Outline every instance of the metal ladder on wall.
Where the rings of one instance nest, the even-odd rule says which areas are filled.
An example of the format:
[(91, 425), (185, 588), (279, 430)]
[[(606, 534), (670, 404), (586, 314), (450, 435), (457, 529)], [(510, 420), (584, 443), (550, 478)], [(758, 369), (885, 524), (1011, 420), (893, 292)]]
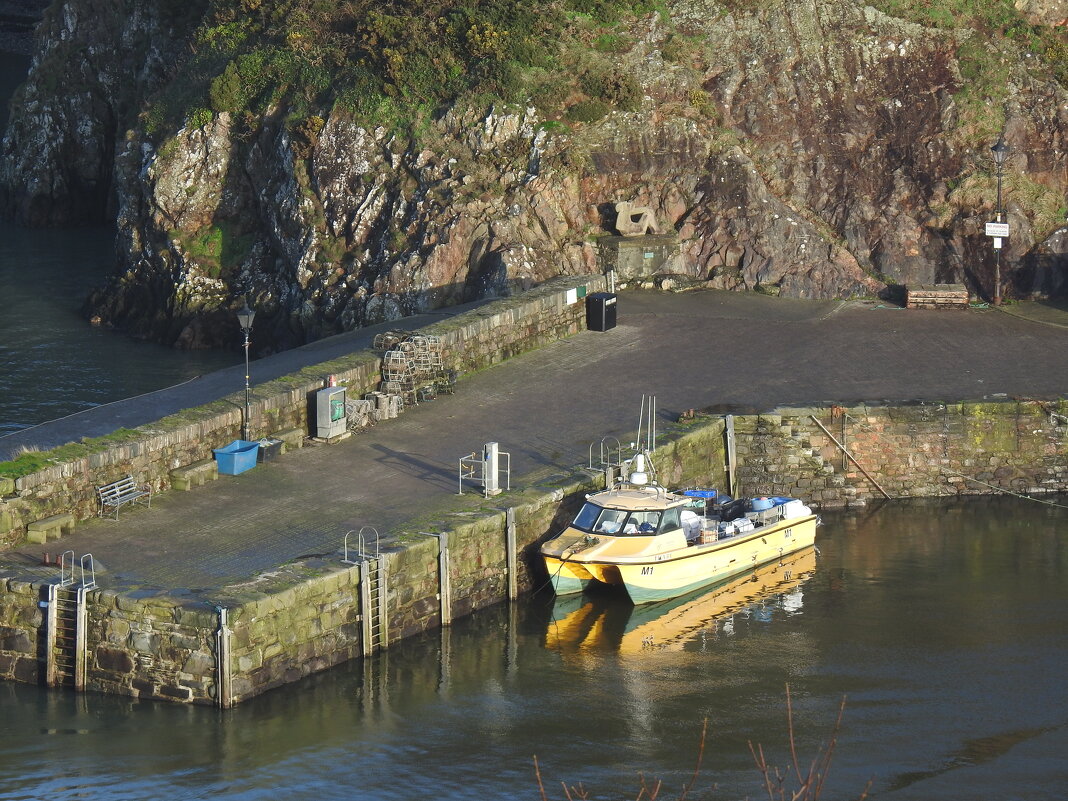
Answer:
[[(365, 657), (388, 647), (388, 596), (387, 565), (380, 552), (380, 539), (377, 530), (369, 526), (364, 526), (357, 532), (358, 538), (357, 551), (350, 556), (348, 540), (353, 531), (348, 532), (345, 537), (343, 563), (360, 565), (360, 580), (359, 589), (362, 651)], [(374, 552), (370, 550), (368, 540), (373, 533), (374, 539)]]
[[(388, 646), (388, 591), (386, 563), (380, 552), (380, 538), (377, 530), (370, 526), (364, 526), (357, 533), (354, 529), (345, 535), (343, 563), (360, 566), (359, 601), (363, 663), (362, 698), (366, 714), (370, 714), (377, 705), (388, 704), (388, 688), (383, 670), (379, 662), (386, 657), (372, 658), (376, 651), (385, 650)], [(349, 538), (355, 532), (358, 540), (357, 549), (350, 557)], [(368, 540), (372, 534), (374, 538), (374, 552), (369, 549)]]
[(60, 577), (58, 582), (47, 586), (48, 602), (46, 618), (45, 657), (46, 684), (51, 687), (69, 687), (81, 692), (85, 688), (87, 660), (87, 593), (96, 587), (94, 562), (91, 554), (84, 554), (77, 566), (81, 573), (76, 577), (75, 553), (71, 549), (60, 556)]

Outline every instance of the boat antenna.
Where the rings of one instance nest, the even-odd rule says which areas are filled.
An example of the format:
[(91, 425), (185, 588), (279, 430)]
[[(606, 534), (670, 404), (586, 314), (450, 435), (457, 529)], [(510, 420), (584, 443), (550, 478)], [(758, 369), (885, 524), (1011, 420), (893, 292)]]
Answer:
[(648, 449), (650, 453), (655, 450), (656, 432), (656, 401), (655, 396), (649, 395), (649, 414), (648, 419), (649, 431), (649, 435), (647, 439), (649, 445)]
[(642, 434), (644, 419), (646, 398), (646, 394), (642, 394), (641, 402), (635, 447), (636, 452), (640, 453), (642, 450)]
[(633, 469), (629, 476), (629, 483), (638, 486), (647, 485), (652, 478), (655, 482), (655, 473), (651, 460), (651, 453), (655, 445), (656, 432), (655, 427), (655, 396), (642, 394), (642, 398), (637, 431), (637, 440), (633, 444), (635, 451), (635, 456), (633, 460)]
[[(655, 449), (656, 433), (656, 401), (655, 396), (643, 394), (641, 404), (638, 427), (638, 434), (636, 446), (636, 451), (641, 452), (646, 451), (651, 453)], [(643, 445), (643, 433), (644, 435), (644, 448)]]

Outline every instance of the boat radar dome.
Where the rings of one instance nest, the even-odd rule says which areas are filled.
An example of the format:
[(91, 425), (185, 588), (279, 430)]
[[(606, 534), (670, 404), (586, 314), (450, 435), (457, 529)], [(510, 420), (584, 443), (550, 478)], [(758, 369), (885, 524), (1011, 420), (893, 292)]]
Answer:
[(634, 458), (633, 463), (635, 468), (630, 474), (629, 480), (632, 485), (640, 486), (648, 483), (648, 475), (645, 470), (645, 458), (644, 454), (637, 454)]

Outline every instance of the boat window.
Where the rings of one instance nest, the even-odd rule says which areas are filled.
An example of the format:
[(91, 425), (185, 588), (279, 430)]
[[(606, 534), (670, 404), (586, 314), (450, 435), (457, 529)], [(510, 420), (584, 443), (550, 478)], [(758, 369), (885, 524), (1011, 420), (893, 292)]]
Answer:
[(603, 508), (593, 503), (586, 502), (581, 509), (573, 522), (574, 527), (587, 532), (590, 532), (594, 530), (598, 518)]
[(670, 531), (681, 527), (680, 516), (680, 510), (677, 506), (664, 511), (660, 527), (660, 531)]
[(598, 519), (596, 526), (595, 531), (612, 534), (619, 532), (622, 526), (624, 519), (627, 515), (625, 510), (604, 509)]
[(622, 534), (648, 535), (656, 533), (659, 524), (661, 513), (658, 511), (637, 511), (630, 514), (623, 526)]

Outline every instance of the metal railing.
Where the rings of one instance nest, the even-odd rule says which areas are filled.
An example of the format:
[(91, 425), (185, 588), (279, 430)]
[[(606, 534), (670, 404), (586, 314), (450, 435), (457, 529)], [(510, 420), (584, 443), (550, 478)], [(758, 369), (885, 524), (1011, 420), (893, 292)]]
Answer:
[[(380, 534), (373, 526), (363, 526), (359, 530), (353, 529), (346, 533), (343, 543), (343, 563), (355, 565), (369, 559), (377, 560), (380, 556)], [(358, 549), (355, 553), (356, 559), (350, 559), (349, 552), (349, 538), (353, 533), (357, 534), (358, 542)], [(374, 553), (367, 551), (367, 538), (370, 534), (374, 534)]]

